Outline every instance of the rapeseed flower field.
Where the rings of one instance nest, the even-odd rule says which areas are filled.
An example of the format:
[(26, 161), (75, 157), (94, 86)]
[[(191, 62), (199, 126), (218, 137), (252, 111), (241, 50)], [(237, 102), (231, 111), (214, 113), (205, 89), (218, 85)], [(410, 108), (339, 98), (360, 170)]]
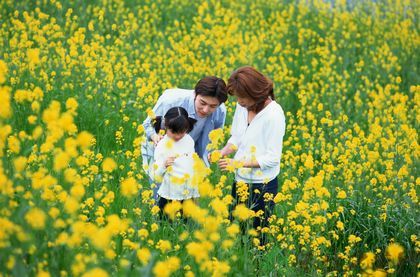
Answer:
[[(25, 1), (2, 0), (0, 4), (0, 276), (313, 276), (417, 276), (420, 267), (419, 160), (420, 84), (418, 51), (420, 47), (419, 24), (420, 4), (416, 1), (320, 1), (249, 1), (123, 0), (67, 1), (47, 0)], [(152, 188), (142, 166), (141, 145), (145, 138), (142, 123), (164, 89), (176, 87), (192, 88), (202, 76), (215, 75), (227, 80), (233, 70), (244, 65), (252, 65), (274, 81), (276, 98), (286, 112), (287, 129), (284, 141), (278, 194), (270, 196), (277, 203), (268, 228), (251, 230), (250, 218), (257, 216), (242, 203), (232, 213), (234, 220), (229, 220), (233, 174), (217, 168), (218, 152), (213, 152), (209, 169), (196, 158), (194, 170), (201, 197), (198, 201), (174, 202), (164, 208), (170, 220), (159, 220), (158, 207), (154, 206)], [(235, 103), (231, 98), (227, 103), (227, 120), (225, 128), (212, 132), (210, 148), (219, 149), (228, 139)], [(244, 184), (238, 183), (238, 196), (244, 203), (251, 193)], [(267, 235), (268, 244), (261, 246), (258, 233)]]

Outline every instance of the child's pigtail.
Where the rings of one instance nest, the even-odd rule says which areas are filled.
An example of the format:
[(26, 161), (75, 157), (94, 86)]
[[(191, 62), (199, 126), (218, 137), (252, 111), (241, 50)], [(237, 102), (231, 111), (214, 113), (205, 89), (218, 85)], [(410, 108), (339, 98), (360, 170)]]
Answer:
[(189, 126), (188, 133), (192, 131), (196, 122), (197, 122), (197, 120), (193, 118), (189, 117), (188, 118)]
[(153, 126), (156, 133), (157, 135), (159, 132), (162, 128), (162, 121), (165, 119), (161, 116), (156, 116), (154, 120), (153, 121)]

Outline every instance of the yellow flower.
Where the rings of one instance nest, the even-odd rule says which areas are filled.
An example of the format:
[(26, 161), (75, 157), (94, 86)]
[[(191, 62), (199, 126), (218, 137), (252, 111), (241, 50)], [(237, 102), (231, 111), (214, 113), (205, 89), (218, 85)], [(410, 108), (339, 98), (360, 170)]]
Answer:
[(343, 229), (344, 231), (344, 223), (341, 221), (337, 221), (336, 225), (338, 229), (342, 231)]
[(37, 140), (43, 133), (43, 130), (41, 126), (36, 126), (38, 127), (35, 127), (32, 133), (32, 135), (33, 139)]
[(91, 134), (85, 131), (83, 131), (77, 135), (77, 141), (81, 148), (85, 149), (90, 147), (94, 138)]
[(365, 270), (367, 269), (371, 269), (372, 268), (374, 263), (375, 263), (375, 254), (372, 252), (369, 252), (365, 253), (360, 263), (361, 268)]
[(211, 201), (210, 205), (215, 212), (219, 215), (223, 217), (227, 217), (228, 213), (228, 208), (225, 202), (224, 202), (218, 198), (216, 198)]
[[(7, 74), (8, 74), (8, 68), (6, 63), (2, 60), (0, 60), (0, 84), (1, 84), (5, 83)], [(3, 103), (5, 102), (0, 102)], [(1, 92), (0, 94), (1, 96)]]
[(149, 262), (151, 255), (151, 253), (149, 249), (145, 248), (140, 248), (142, 249), (137, 250), (137, 257), (140, 262), (144, 265), (145, 265)]
[(79, 203), (75, 198), (71, 197), (67, 197), (67, 199), (65, 201), (64, 207), (67, 213), (72, 214), (74, 214), (79, 208)]
[(19, 172), (23, 171), (26, 166), (27, 162), (27, 158), (22, 156), (21, 156), (19, 157), (18, 157), (13, 161), (14, 165), (16, 171)]
[(10, 256), (6, 264), (6, 267), (10, 270), (12, 270), (15, 265), (15, 258), (14, 256)]
[(77, 109), (78, 108), (78, 104), (75, 98), (71, 97), (66, 100), (66, 109), (74, 113)]
[(32, 101), (31, 108), (32, 110), (37, 113), (38, 111), (39, 113), (40, 107), (40, 103), (38, 101), (34, 101), (33, 103)]
[(376, 269), (378, 270), (373, 271), (371, 275), (368, 276), (377, 277), (386, 277), (387, 275), (387, 274), (384, 270), (380, 269)]
[(249, 218), (254, 216), (254, 211), (253, 211), (249, 209), (243, 204), (238, 204), (240, 205), (237, 205), (233, 213), (233, 215), (239, 219), (239, 220), (244, 221), (248, 219)]
[(28, 60), (30, 64), (35, 65), (39, 63), (40, 62), (39, 53), (40, 55), (40, 50), (37, 48), (33, 48), (35, 49), (29, 49), (27, 50), (27, 54)]
[(288, 261), (289, 265), (295, 264), (296, 262), (296, 256), (292, 254), (290, 256), (289, 254)]
[(165, 261), (161, 261), (157, 262), (153, 269), (153, 274), (158, 277), (167, 277), (171, 275), (174, 272), (179, 269), (180, 265), (180, 259), (176, 257), (170, 257)]
[(232, 224), (232, 225), (226, 228), (226, 230), (229, 235), (229, 236), (234, 237), (240, 232), (240, 229), (238, 225), (236, 224)]
[[(4, 87), (0, 86), (0, 102), (2, 106), (2, 107), (0, 110), (0, 118), (1, 118), (5, 119), (10, 117), (12, 114), (12, 110), (10, 100), (10, 88), (8, 87)], [(2, 77), (0, 72), (0, 81)], [(0, 61), (1, 63), (1, 59)]]
[(188, 254), (193, 257), (197, 263), (199, 263), (205, 260), (208, 260), (209, 256), (209, 252), (213, 249), (213, 244), (207, 241), (205, 241), (201, 243), (195, 242), (188, 243), (186, 247)]
[(14, 136), (10, 136), (8, 139), (8, 142), (9, 150), (16, 154), (18, 154), (20, 151), (20, 142), (18, 138)]
[(348, 239), (349, 244), (354, 244), (361, 241), (361, 238), (354, 235), (350, 235)]
[(152, 109), (148, 109), (147, 112), (148, 117), (152, 119), (155, 119), (156, 117), (156, 116), (153, 110)]
[(159, 207), (155, 205), (155, 206), (152, 207), (151, 211), (152, 215), (155, 215), (159, 213), (160, 209)]
[(154, 232), (158, 230), (159, 229), (159, 225), (155, 223), (154, 222), (151, 226), (151, 231)]
[(224, 137), (223, 133), (223, 129), (219, 128), (211, 131), (208, 136), (209, 136), (210, 143), (207, 146), (207, 150), (211, 150), (219, 148), (219, 145), (222, 140)]
[(129, 177), (121, 182), (121, 192), (124, 196), (128, 197), (132, 197), (136, 195), (138, 192), (138, 186), (137, 182), (133, 177)]
[(164, 212), (173, 220), (178, 212), (179, 211), (182, 209), (182, 204), (178, 201), (173, 201), (165, 205)]
[(117, 165), (115, 161), (111, 158), (107, 158), (103, 160), (102, 167), (103, 171), (107, 172), (111, 172), (116, 169)]
[(344, 190), (340, 190), (337, 195), (337, 198), (341, 199), (345, 199), (347, 196), (345, 191)]
[(214, 163), (215, 162), (219, 161), (222, 156), (220, 151), (216, 150), (216, 151), (211, 152), (210, 157), (210, 162)]
[(156, 243), (156, 248), (160, 250), (163, 253), (168, 252), (172, 247), (171, 243), (167, 240), (159, 240), (157, 244)]
[(37, 208), (33, 208), (27, 212), (25, 216), (25, 219), (30, 226), (34, 229), (43, 229), (45, 226), (46, 216), (44, 212), (41, 209)]
[(90, 270), (82, 275), (82, 277), (108, 277), (108, 273), (104, 270), (100, 268), (94, 268)]
[(313, 157), (310, 155), (309, 154), (306, 158), (306, 159), (304, 163), (305, 168), (312, 169), (313, 169), (314, 165)]
[(54, 158), (54, 170), (58, 172), (67, 167), (70, 161), (71, 157), (65, 152), (64, 152), (60, 151), (62, 152), (57, 153)]
[(75, 169), (71, 168), (67, 168), (64, 172), (64, 176), (66, 181), (70, 183), (76, 182), (74, 181), (78, 178), (77, 171)]
[(50, 276), (49, 272), (42, 270), (37, 273), (37, 277), (50, 277), (51, 275)]
[(397, 243), (393, 243), (389, 244), (386, 250), (386, 258), (390, 261), (395, 265), (398, 264), (398, 263), (404, 255), (404, 250), (402, 246)]

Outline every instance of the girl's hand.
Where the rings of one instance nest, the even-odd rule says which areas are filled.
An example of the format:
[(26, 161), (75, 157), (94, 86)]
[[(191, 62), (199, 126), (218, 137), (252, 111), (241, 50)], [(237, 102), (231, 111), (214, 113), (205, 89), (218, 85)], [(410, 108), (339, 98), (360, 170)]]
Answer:
[(151, 140), (152, 140), (155, 146), (157, 145), (159, 141), (163, 138), (163, 135), (159, 134), (155, 134), (151, 136)]
[(165, 162), (165, 166), (166, 168), (173, 165), (174, 161), (176, 158), (177, 157), (171, 156), (173, 157), (169, 157)]

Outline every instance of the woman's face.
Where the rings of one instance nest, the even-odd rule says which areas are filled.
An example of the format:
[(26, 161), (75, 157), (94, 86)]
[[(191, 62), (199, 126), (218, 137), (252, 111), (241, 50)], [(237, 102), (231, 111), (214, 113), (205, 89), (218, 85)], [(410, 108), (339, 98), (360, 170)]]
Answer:
[(187, 133), (188, 132), (178, 133), (174, 133), (170, 130), (168, 129), (166, 133), (166, 135), (170, 138), (175, 141), (178, 141), (184, 137)]
[(243, 97), (235, 95), (235, 96), (237, 99), (238, 104), (247, 109), (248, 109), (254, 105), (255, 105), (256, 102), (251, 98), (247, 97)]

